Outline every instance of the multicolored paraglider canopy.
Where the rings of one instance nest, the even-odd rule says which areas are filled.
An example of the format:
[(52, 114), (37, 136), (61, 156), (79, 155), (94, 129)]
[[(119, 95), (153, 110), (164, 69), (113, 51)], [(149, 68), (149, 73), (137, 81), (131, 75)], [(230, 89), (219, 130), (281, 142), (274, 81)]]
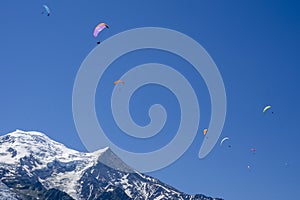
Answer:
[(99, 23), (95, 28), (93, 34), (94, 37), (96, 38), (101, 31), (106, 28), (110, 28), (109, 27), (107, 24), (103, 23)]

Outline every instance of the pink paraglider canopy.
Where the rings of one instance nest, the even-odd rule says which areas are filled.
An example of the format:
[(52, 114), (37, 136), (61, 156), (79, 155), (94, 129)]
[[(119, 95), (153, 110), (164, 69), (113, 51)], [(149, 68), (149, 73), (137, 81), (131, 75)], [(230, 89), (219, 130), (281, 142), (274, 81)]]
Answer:
[(109, 26), (108, 25), (104, 23), (101, 23), (97, 25), (94, 30), (93, 35), (95, 37), (97, 37), (100, 32), (105, 28), (109, 28)]

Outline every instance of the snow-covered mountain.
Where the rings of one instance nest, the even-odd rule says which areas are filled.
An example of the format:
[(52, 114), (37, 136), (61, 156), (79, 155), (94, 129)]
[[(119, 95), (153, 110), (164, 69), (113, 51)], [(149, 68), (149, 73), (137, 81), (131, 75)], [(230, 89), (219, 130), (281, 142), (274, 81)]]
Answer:
[(4, 184), (5, 183), (0, 182), (0, 200), (6, 200), (10, 199), (11, 200), (17, 200), (21, 198), (14, 192), (14, 191)]
[(214, 199), (200, 194), (194, 195), (190, 195), (183, 193), (172, 187), (163, 183), (156, 179), (138, 172), (128, 166), (112, 152), (108, 147), (91, 153), (86, 153), (80, 152), (70, 149), (59, 143), (52, 140), (43, 133), (32, 131), (28, 132), (17, 130), (16, 131), (0, 137), (0, 199), (63, 199), (88, 200), (105, 199), (140, 200), (149, 199), (158, 200), (171, 199), (194, 200), (212, 200)]

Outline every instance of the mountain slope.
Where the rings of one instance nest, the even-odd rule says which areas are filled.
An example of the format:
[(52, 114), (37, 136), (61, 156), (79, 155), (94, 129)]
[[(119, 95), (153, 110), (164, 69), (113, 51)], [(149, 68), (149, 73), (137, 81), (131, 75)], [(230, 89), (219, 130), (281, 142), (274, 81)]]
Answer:
[(22, 198), (16, 194), (13, 190), (14, 189), (11, 189), (3, 183), (1, 181), (0, 183), (0, 200), (5, 200), (9, 199), (12, 200), (18, 200)]
[(61, 144), (52, 140), (44, 134), (32, 131), (28, 132), (17, 130), (14, 132), (0, 137), (0, 175), (3, 194), (11, 195), (14, 199), (74, 199), (78, 200), (111, 199), (136, 199), (152, 199), (160, 200), (164, 199), (201, 200), (212, 200), (212, 198), (201, 195), (189, 195), (181, 192), (170, 186), (163, 183), (156, 179), (140, 173), (129, 167), (108, 148), (106, 148), (90, 153), (79, 152), (68, 148)]

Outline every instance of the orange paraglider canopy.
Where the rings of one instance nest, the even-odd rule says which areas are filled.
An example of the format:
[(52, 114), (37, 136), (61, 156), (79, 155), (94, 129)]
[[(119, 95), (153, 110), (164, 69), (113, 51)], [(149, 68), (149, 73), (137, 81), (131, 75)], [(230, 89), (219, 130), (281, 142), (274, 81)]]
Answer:
[(114, 81), (114, 85), (119, 84), (119, 83), (123, 84), (125, 83), (121, 80), (116, 80), (118, 81)]
[(205, 136), (208, 130), (206, 129), (205, 130), (204, 128), (203, 133)]

